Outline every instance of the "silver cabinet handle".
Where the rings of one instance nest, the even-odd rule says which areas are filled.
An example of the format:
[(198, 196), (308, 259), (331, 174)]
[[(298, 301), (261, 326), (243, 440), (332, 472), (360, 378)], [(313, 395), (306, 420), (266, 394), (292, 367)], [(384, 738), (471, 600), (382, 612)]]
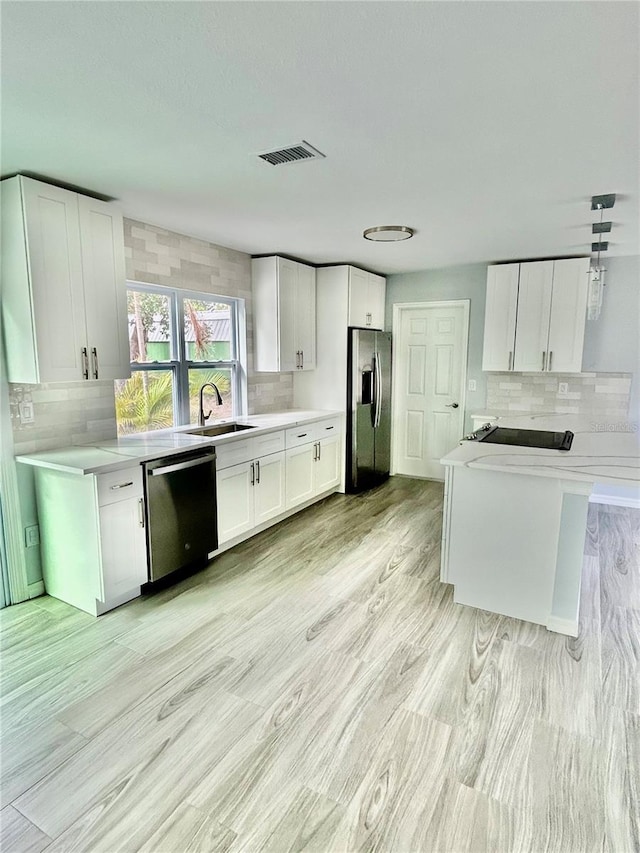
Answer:
[(300, 352), (301, 358), (300, 369), (304, 369), (304, 352), (302, 349)]
[(300, 369), (300, 351), (296, 351), (296, 369)]
[(305, 433), (302, 433), (304, 434), (298, 434), (297, 437), (300, 438), (305, 437), (309, 434)]
[(88, 380), (89, 376), (89, 370), (87, 348), (84, 346), (81, 350), (82, 366), (83, 364), (82, 370), (83, 378)]
[(139, 527), (144, 528), (145, 526), (144, 505), (144, 501), (141, 497), (138, 502), (139, 523)]
[(509, 351), (508, 367), (508, 371), (510, 371), (512, 370), (512, 366), (513, 352), (511, 351)]
[(250, 483), (252, 486), (255, 485), (255, 463), (252, 462), (250, 466), (251, 473), (250, 476)]
[(542, 371), (545, 371), (546, 367), (546, 353), (544, 350), (542, 353)]
[(553, 352), (551, 351), (549, 351), (548, 366), (548, 370), (551, 371), (552, 369), (552, 362)]
[(317, 455), (318, 461), (321, 459), (321, 442), (318, 442), (318, 457)]
[(450, 407), (454, 409), (457, 409), (459, 406), (460, 405), (456, 402), (455, 402), (451, 404), (445, 404), (446, 407)]
[(260, 462), (256, 460), (255, 466), (256, 464), (256, 484), (260, 484)]
[(93, 369), (93, 377), (98, 380), (99, 377), (99, 370), (98, 361), (97, 350), (94, 346), (91, 351), (92, 355)]
[(129, 487), (133, 485), (133, 481), (130, 481), (122, 483), (113, 485), (109, 488), (112, 490), (116, 490)]

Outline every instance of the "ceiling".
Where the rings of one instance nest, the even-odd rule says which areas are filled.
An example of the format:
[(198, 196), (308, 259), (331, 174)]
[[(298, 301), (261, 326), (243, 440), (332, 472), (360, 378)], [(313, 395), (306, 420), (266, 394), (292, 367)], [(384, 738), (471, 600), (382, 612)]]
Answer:
[[(351, 262), (386, 274), (466, 263), (590, 253), (593, 194), (617, 193), (609, 255), (639, 254), (639, 178), (638, 3), (631, 2), (325, 2), (5, 2), (2, 6), (2, 174), (33, 173), (119, 199), (127, 216), (254, 254), (278, 252), (317, 263)], [(327, 158), (275, 167), (259, 160), (256, 153), (307, 140)], [(365, 227), (399, 223), (417, 229), (414, 238), (402, 243), (370, 243), (361, 237)]]

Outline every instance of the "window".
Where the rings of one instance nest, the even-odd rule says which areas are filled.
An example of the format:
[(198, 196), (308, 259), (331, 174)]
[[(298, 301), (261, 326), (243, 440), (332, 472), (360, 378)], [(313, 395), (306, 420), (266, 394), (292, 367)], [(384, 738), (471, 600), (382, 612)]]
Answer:
[(152, 285), (130, 283), (127, 292), (130, 353), (132, 374), (129, 379), (116, 381), (115, 389), (118, 436), (198, 422), (199, 390), (204, 383), (211, 382), (218, 386), (224, 404), (218, 407), (214, 390), (206, 388), (204, 398), (205, 413), (211, 409), (213, 420), (240, 415), (245, 410), (244, 329), (244, 309), (243, 300)]

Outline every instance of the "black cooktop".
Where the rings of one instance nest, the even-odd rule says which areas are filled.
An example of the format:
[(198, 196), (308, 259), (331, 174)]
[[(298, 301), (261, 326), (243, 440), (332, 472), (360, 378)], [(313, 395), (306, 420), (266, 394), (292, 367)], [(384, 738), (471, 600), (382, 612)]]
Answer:
[(491, 443), (561, 450), (566, 451), (570, 450), (574, 434), (570, 431), (550, 431), (512, 428), (493, 426), (487, 429), (478, 430), (474, 435), (476, 440)]

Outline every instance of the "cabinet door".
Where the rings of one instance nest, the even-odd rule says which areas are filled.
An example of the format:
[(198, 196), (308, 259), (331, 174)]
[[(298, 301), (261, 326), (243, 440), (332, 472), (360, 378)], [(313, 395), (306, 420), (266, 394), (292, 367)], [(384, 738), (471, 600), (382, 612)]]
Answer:
[(384, 329), (385, 315), (385, 305), (386, 279), (381, 276), (373, 274), (368, 274), (368, 311), (371, 327), (378, 329)]
[(121, 213), (110, 204), (84, 196), (78, 196), (87, 337), (90, 361), (90, 379), (117, 379), (130, 377), (130, 359), (129, 350), (123, 227)]
[[(74, 381), (83, 379), (83, 360), (82, 349), (87, 347), (77, 194), (66, 190), (21, 177), (27, 246), (32, 294), (32, 307), (35, 324), (36, 364), (34, 368), (34, 378), (22, 380), (36, 382)], [(7, 341), (7, 346), (20, 346), (20, 341)], [(24, 329), (25, 335), (30, 336), (33, 330)]]
[(318, 442), (319, 448), (318, 453), (318, 457), (315, 462), (314, 470), (315, 484), (315, 493), (319, 494), (338, 485), (340, 481), (340, 449), (341, 445), (340, 436), (335, 436), (331, 438), (323, 439)]
[(250, 463), (243, 463), (217, 472), (217, 499), (218, 537), (219, 545), (251, 529), (254, 525), (253, 496), (253, 489)]
[(540, 372), (546, 369), (548, 358), (547, 354), (553, 275), (553, 261), (521, 263), (518, 297), (514, 365), (515, 371), (528, 372)]
[(298, 278), (296, 292), (296, 351), (301, 353), (300, 359), (301, 369), (306, 370), (315, 370), (316, 352), (316, 278), (315, 269), (299, 263), (297, 269)]
[(100, 521), (101, 555), (104, 601), (108, 602), (112, 599), (135, 590), (148, 580), (146, 541), (144, 526), (144, 509), (142, 499), (134, 498), (115, 502), (101, 506), (99, 510)]
[(312, 498), (315, 494), (314, 483), (314, 464), (315, 447), (313, 443), (286, 450), (286, 505), (287, 509), (291, 508)]
[(295, 370), (298, 362), (297, 355), (296, 317), (297, 263), (279, 257), (277, 262), (278, 276), (278, 332), (279, 370), (283, 372)]
[(367, 322), (367, 316), (369, 313), (369, 294), (368, 273), (353, 267), (349, 267), (349, 298), (348, 321), (348, 326), (364, 327), (372, 324)]
[(589, 258), (554, 260), (553, 284), (549, 332), (547, 370), (554, 372), (580, 372), (582, 368), (583, 345), (585, 329), (589, 262)]
[(255, 467), (254, 504), (254, 524), (258, 525), (276, 516), (285, 511), (285, 453), (283, 451), (257, 459), (254, 463)]
[(505, 264), (488, 267), (485, 315), (482, 369), (486, 371), (505, 371), (512, 370), (515, 345), (516, 323), (516, 311), (518, 299), (518, 290), (519, 264)]

